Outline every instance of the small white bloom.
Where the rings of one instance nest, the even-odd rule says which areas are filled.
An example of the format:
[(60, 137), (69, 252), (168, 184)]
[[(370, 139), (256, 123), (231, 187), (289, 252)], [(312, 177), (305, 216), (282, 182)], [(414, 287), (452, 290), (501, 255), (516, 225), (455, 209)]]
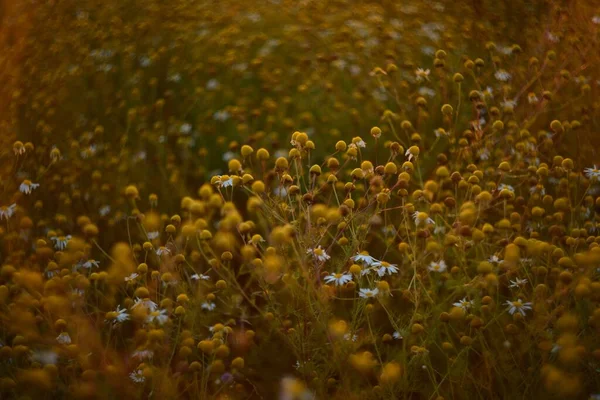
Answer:
[(147, 360), (152, 360), (154, 354), (152, 350), (137, 350), (132, 354), (132, 358), (134, 358), (140, 361)]
[(521, 279), (517, 277), (515, 280), (511, 280), (510, 283), (509, 287), (514, 288), (519, 288), (525, 285), (528, 281), (527, 279)]
[(167, 248), (163, 246), (156, 250), (156, 253), (159, 257), (166, 254), (170, 254), (170, 250)]
[(413, 214), (414, 221), (416, 226), (419, 226), (423, 224), (427, 225), (428, 224), (435, 224), (434, 220), (432, 218), (428, 217), (426, 213), (422, 213), (416, 210)]
[(344, 340), (355, 342), (357, 341), (358, 337), (356, 334), (346, 333), (344, 336)]
[(360, 140), (359, 140), (354, 143), (357, 147), (362, 148), (366, 148), (366, 144), (362, 139)]
[(527, 310), (532, 310), (532, 303), (530, 302), (523, 303), (520, 298), (516, 301), (506, 301), (504, 304), (508, 306), (507, 311), (512, 315), (516, 312), (520, 313), (523, 316), (525, 316)]
[(227, 121), (230, 117), (231, 116), (229, 112), (225, 110), (218, 110), (220, 111), (216, 111), (213, 115), (213, 119), (217, 121), (223, 122)]
[(50, 239), (54, 242), (54, 244), (56, 249), (61, 251), (67, 248), (68, 243), (71, 239), (71, 235), (66, 235), (68, 236), (63, 236), (57, 237), (55, 236)]
[(87, 261), (81, 265), (83, 267), (87, 269), (91, 269), (93, 267), (99, 268), (99, 262), (95, 260), (89, 260)]
[(367, 254), (360, 254), (360, 253), (350, 258), (355, 262), (359, 262), (363, 264), (364, 265), (370, 266), (379, 261), (373, 257)]
[(191, 124), (187, 123), (185, 123), (181, 125), (180, 129), (180, 133), (184, 134), (188, 134), (191, 132), (192, 128)]
[(167, 312), (167, 310), (163, 309), (158, 311), (153, 311), (151, 314), (147, 316), (146, 321), (147, 323), (156, 322), (160, 325), (162, 325), (167, 322), (169, 318)]
[(143, 375), (143, 371), (141, 370), (137, 370), (129, 374), (130, 379), (134, 382), (137, 383), (142, 383), (145, 381), (145, 377)]
[(203, 304), (202, 302), (201, 308), (205, 310), (210, 311), (214, 310), (216, 308), (216, 304), (211, 302), (204, 302)]
[(121, 310), (120, 305), (118, 305), (116, 310), (115, 311), (117, 314), (115, 318), (115, 323), (121, 323), (129, 319), (130, 317), (126, 309), (122, 309)]
[(38, 188), (41, 185), (38, 183), (32, 183), (32, 182), (28, 180), (24, 180), (21, 184), (19, 188), (20, 192), (21, 192), (25, 194), (30, 194), (33, 190)]
[(148, 311), (153, 312), (159, 307), (156, 303), (149, 299), (143, 299), (137, 298), (133, 304), (132, 309), (141, 306), (147, 309)]
[(494, 75), (497, 80), (505, 82), (511, 79), (511, 74), (506, 71), (502, 69), (499, 69)]
[(393, 336), (394, 339), (398, 340), (403, 339), (403, 338), (402, 334), (398, 331), (395, 331), (392, 336)]
[(415, 72), (417, 82), (421, 82), (427, 80), (428, 82), (429, 78), (430, 71), (429, 69), (417, 68), (417, 69)]
[(536, 104), (540, 101), (539, 100), (536, 94), (532, 92), (528, 94), (528, 100), (529, 104)]
[(466, 311), (472, 307), (473, 305), (473, 301), (463, 298), (463, 299), (457, 302), (453, 303), (453, 306), (461, 308)]
[(595, 165), (594, 164), (593, 168), (586, 168), (584, 169), (584, 173), (588, 179), (593, 179), (597, 180), (600, 179), (600, 169)]
[(381, 277), (385, 276), (386, 274), (391, 275), (396, 274), (399, 270), (397, 266), (398, 265), (388, 263), (388, 262), (383, 261), (379, 261), (375, 263), (374, 262), (373, 266), (377, 271), (378, 275)]
[(499, 263), (501, 261), (497, 255), (492, 255), (488, 260), (488, 262), (493, 263)]
[(63, 344), (69, 344), (71, 343), (71, 339), (68, 333), (67, 332), (63, 332), (59, 334), (59, 335), (56, 339), (58, 343)]
[(433, 232), (435, 233), (433, 234), (445, 234), (446, 230), (446, 228), (444, 226), (440, 225), (435, 227)]
[(514, 193), (514, 187), (510, 185), (504, 184), (499, 184), (497, 189), (499, 190), (497, 191), (501, 191), (505, 189), (506, 189)]
[(351, 274), (347, 273), (332, 273), (324, 278), (325, 283), (335, 283), (336, 286), (341, 286), (349, 282), (353, 279)]
[(100, 208), (99, 213), (102, 216), (106, 216), (111, 211), (111, 207), (107, 205)]
[(331, 257), (327, 254), (325, 250), (321, 248), (320, 244), (317, 248), (307, 250), (307, 254), (311, 255), (320, 262), (324, 262), (330, 259)]
[(447, 266), (444, 260), (439, 260), (441, 261), (434, 262), (434, 261), (429, 264), (428, 269), (429, 271), (436, 272), (442, 272), (446, 271), (447, 267)]
[(372, 289), (364, 288), (362, 289), (360, 289), (360, 291), (359, 296), (362, 298), (372, 298), (377, 296), (379, 292), (380, 291), (376, 288)]
[(160, 235), (161, 234), (157, 231), (152, 231), (154, 232), (148, 232), (147, 235), (148, 239), (151, 240), (158, 238)]
[(16, 204), (12, 204), (9, 206), (1, 206), (0, 209), (0, 221), (3, 217), (7, 220), (14, 215), (14, 213), (16, 209)]
[(215, 79), (214, 78), (210, 80), (209, 80), (206, 85), (206, 89), (211, 91), (216, 90), (220, 87), (220, 83)]
[(125, 276), (125, 281), (127, 282), (135, 280), (139, 275), (136, 273), (132, 273), (130, 276), (126, 277)]
[(206, 275), (202, 274), (193, 274), (190, 278), (193, 280), (210, 280), (210, 277)]

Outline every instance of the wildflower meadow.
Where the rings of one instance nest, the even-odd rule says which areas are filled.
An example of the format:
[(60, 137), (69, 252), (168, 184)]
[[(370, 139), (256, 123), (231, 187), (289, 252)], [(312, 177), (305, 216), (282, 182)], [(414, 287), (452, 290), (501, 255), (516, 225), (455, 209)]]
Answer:
[(0, 7), (0, 399), (270, 399), (287, 400), (600, 399), (600, 2), (593, 0), (545, 1), (237, 0), (5, 0)]

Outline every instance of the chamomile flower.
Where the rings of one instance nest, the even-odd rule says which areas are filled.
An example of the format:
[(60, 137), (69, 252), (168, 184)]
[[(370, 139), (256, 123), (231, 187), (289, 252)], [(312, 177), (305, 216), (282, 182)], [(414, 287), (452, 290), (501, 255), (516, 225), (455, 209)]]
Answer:
[(320, 262), (324, 262), (330, 259), (331, 257), (327, 254), (325, 250), (321, 248), (320, 244), (319, 246), (313, 249), (308, 249), (306, 253), (311, 255)]
[(142, 383), (145, 381), (145, 377), (143, 376), (143, 372), (141, 369), (130, 373), (129, 376), (132, 381), (136, 383)]
[(496, 79), (500, 81), (505, 82), (511, 79), (512, 77), (512, 75), (506, 71), (502, 69), (500, 69), (496, 71), (494, 75)]
[(361, 253), (360, 253), (350, 258), (355, 262), (361, 263), (364, 265), (370, 266), (379, 261), (373, 257), (367, 254)]
[(156, 250), (156, 252), (157, 256), (168, 255), (170, 254), (170, 250), (167, 248), (163, 246)]
[(12, 204), (9, 206), (1, 206), (0, 209), (0, 220), (4, 218), (5, 219), (7, 220), (13, 216), (15, 212), (16, 208), (16, 204)]
[(392, 337), (397, 340), (403, 339), (403, 338), (402, 334), (398, 331), (394, 331)]
[(214, 310), (216, 308), (216, 304), (211, 302), (204, 302), (203, 304), (202, 302), (201, 308), (205, 310), (210, 311)]
[(99, 262), (95, 260), (89, 260), (82, 264), (81, 265), (82, 267), (87, 269), (91, 269), (93, 267), (99, 268)]
[(508, 306), (507, 311), (512, 315), (514, 315), (516, 311), (517, 312), (524, 316), (526, 315), (526, 311), (528, 310), (532, 310), (532, 303), (530, 302), (524, 302), (523, 303), (521, 299), (519, 299), (515, 301), (506, 301), (504, 305)]
[(427, 213), (415, 211), (412, 215), (416, 226), (431, 224), (435, 224), (434, 220), (433, 219), (429, 217)]
[(444, 260), (440, 260), (438, 261), (433, 261), (429, 264), (428, 269), (429, 271), (436, 272), (442, 272), (446, 271), (447, 267), (447, 266)]
[(397, 266), (398, 265), (387, 263), (389, 262), (383, 261), (379, 261), (375, 263), (374, 262), (373, 266), (376, 270), (379, 276), (382, 277), (386, 275), (392, 275), (398, 272), (399, 270)]
[(66, 332), (61, 332), (56, 339), (58, 343), (63, 344), (69, 344), (71, 343), (71, 339), (68, 333)]
[(332, 273), (324, 278), (325, 283), (335, 283), (336, 286), (341, 286), (349, 282), (353, 279), (351, 274), (347, 273)]
[(514, 288), (519, 288), (527, 284), (528, 280), (526, 279), (521, 279), (517, 277), (515, 280), (511, 280), (510, 283), (509, 287)]
[(127, 320), (129, 320), (130, 317), (126, 309), (122, 309), (121, 310), (120, 305), (118, 305), (116, 311), (115, 309), (116, 316), (114, 322), (117, 323), (121, 323)]
[(66, 235), (68, 236), (61, 236), (59, 237), (55, 236), (50, 239), (54, 242), (55, 249), (60, 250), (60, 251), (65, 250), (68, 244), (71, 239), (71, 235)]
[(193, 274), (193, 275), (189, 277), (193, 280), (210, 280), (210, 277), (208, 275), (200, 274)]
[(597, 180), (600, 179), (600, 169), (595, 165), (594, 164), (593, 168), (586, 168), (584, 169), (584, 173), (588, 179), (593, 179)]
[(430, 70), (429, 69), (417, 68), (415, 71), (416, 78), (417, 82), (419, 82), (428, 81), (429, 79)]
[(380, 291), (376, 288), (372, 289), (365, 288), (361, 288), (359, 291), (359, 296), (362, 298), (373, 298), (377, 296), (379, 292)]
[(358, 339), (358, 335), (349, 333), (347, 333), (343, 335), (344, 340), (349, 341), (356, 342)]
[(107, 205), (102, 207), (99, 210), (99, 214), (104, 217), (105, 216), (109, 214), (111, 210), (111, 207)]
[(160, 310), (151, 312), (146, 318), (146, 323), (150, 323), (155, 322), (159, 324), (160, 325), (162, 325), (167, 322), (169, 318), (167, 310), (163, 309)]
[(147, 236), (149, 240), (153, 240), (159, 237), (160, 235), (161, 234), (157, 231), (147, 232)]
[(497, 255), (492, 255), (492, 256), (488, 258), (488, 262), (493, 263), (499, 263), (501, 261)]
[(21, 192), (28, 195), (29, 194), (35, 189), (36, 189), (41, 185), (38, 183), (33, 183), (29, 180), (24, 180), (19, 187), (20, 192)]
[(133, 273), (127, 277), (124, 278), (126, 282), (129, 282), (135, 280), (139, 275), (137, 273)]
[(134, 309), (141, 306), (145, 308), (151, 312), (155, 312), (158, 307), (158, 305), (151, 300), (147, 298), (145, 299), (140, 299), (138, 297), (132, 307), (132, 309)]
[(473, 301), (463, 298), (463, 299), (458, 301), (458, 302), (453, 303), (453, 306), (461, 308), (466, 311), (472, 307), (473, 305)]

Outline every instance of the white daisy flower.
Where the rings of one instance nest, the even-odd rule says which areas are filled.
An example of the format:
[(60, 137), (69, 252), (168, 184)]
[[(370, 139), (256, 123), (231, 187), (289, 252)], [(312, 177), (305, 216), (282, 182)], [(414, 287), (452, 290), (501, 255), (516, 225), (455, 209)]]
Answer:
[(154, 232), (148, 232), (147, 235), (148, 239), (151, 240), (158, 238), (160, 235), (161, 234), (157, 231), (152, 231)]
[(116, 315), (115, 319), (115, 323), (121, 323), (127, 320), (129, 320), (130, 317), (126, 309), (122, 309), (121, 310), (120, 305), (118, 305), (116, 310), (115, 311), (117, 315)]
[(324, 278), (325, 283), (335, 283), (336, 286), (341, 286), (349, 282), (353, 279), (351, 274), (347, 273), (332, 273)]
[(132, 355), (132, 357), (141, 361), (146, 360), (152, 360), (154, 354), (152, 350), (136, 350)]
[(506, 71), (502, 69), (499, 69), (494, 75), (496, 79), (500, 81), (505, 82), (511, 79), (512, 78), (511, 74)]
[(441, 260), (436, 262), (434, 261), (431, 262), (428, 267), (428, 270), (434, 272), (442, 272), (446, 271), (447, 267), (447, 266), (444, 260)]
[(469, 300), (466, 300), (466, 298), (463, 298), (463, 299), (457, 302), (453, 303), (453, 306), (461, 308), (466, 311), (473, 306), (473, 301)]
[(167, 248), (163, 246), (156, 250), (156, 253), (159, 257), (166, 254), (170, 254), (170, 250)]
[(193, 274), (193, 275), (189, 277), (193, 280), (210, 280), (210, 277), (206, 275), (202, 274)]
[(219, 110), (213, 114), (213, 119), (217, 121), (223, 122), (227, 121), (230, 117), (231, 116), (229, 112), (225, 110)]
[(377, 296), (379, 292), (380, 291), (376, 288), (372, 289), (364, 288), (362, 289), (360, 289), (360, 291), (359, 296), (362, 298), (372, 298)]
[(586, 168), (584, 169), (584, 173), (588, 179), (594, 179), (598, 180), (600, 177), (600, 169), (595, 165), (594, 164), (593, 168)]
[(429, 79), (430, 70), (429, 69), (417, 68), (415, 71), (416, 78), (417, 82), (428, 81)]
[(38, 183), (33, 183), (29, 180), (24, 180), (19, 187), (20, 192), (21, 192), (25, 194), (30, 194), (33, 190), (38, 188), (41, 185)]
[(511, 280), (510, 283), (509, 287), (514, 288), (519, 288), (525, 285), (528, 281), (527, 279), (521, 279), (517, 277), (515, 280)]
[(204, 302), (203, 304), (202, 302), (201, 308), (205, 310), (210, 311), (214, 310), (216, 308), (216, 304), (211, 302)]
[(151, 312), (157, 311), (158, 305), (151, 300), (147, 298), (145, 299), (141, 299), (137, 298), (132, 308), (133, 309), (138, 308), (136, 307), (141, 306), (147, 309)]
[(350, 341), (355, 342), (356, 342), (358, 338), (358, 335), (349, 333), (347, 333), (343, 335), (344, 340)]
[(99, 213), (101, 216), (105, 216), (109, 214), (111, 210), (111, 207), (107, 205), (100, 208)]
[(180, 129), (180, 133), (184, 134), (186, 135), (190, 133), (192, 129), (192, 125), (188, 123), (185, 123), (181, 125)]
[(510, 185), (504, 184), (499, 184), (497, 189), (499, 190), (497, 191), (501, 191), (505, 189), (506, 189), (512, 192), (514, 192), (514, 187)]
[(366, 144), (362, 139), (357, 141), (354, 144), (358, 147), (362, 148), (366, 148)]
[(225, 180), (220, 182), (220, 187), (233, 187), (233, 179), (231, 178)]
[(435, 224), (434, 220), (432, 218), (428, 217), (426, 213), (418, 212), (420, 211), (415, 211), (412, 216), (413, 216), (414, 220), (416, 226), (431, 224)]
[(16, 208), (16, 204), (12, 204), (9, 206), (1, 206), (0, 209), (0, 221), (3, 217), (7, 220), (14, 215)]
[(136, 273), (132, 273), (130, 276), (126, 277), (125, 276), (125, 281), (127, 282), (135, 280), (139, 275)]
[(66, 332), (61, 332), (56, 339), (58, 343), (63, 344), (69, 344), (71, 343), (71, 339), (68, 333)]
[(95, 260), (89, 260), (82, 264), (81, 265), (81, 266), (87, 269), (91, 269), (93, 267), (99, 268), (99, 262)]
[(532, 303), (530, 302), (522, 302), (520, 298), (516, 301), (506, 301), (504, 304), (508, 306), (507, 311), (512, 315), (516, 312), (520, 313), (523, 316), (525, 316), (527, 310), (532, 310)]
[(351, 258), (354, 262), (359, 262), (363, 264), (364, 265), (370, 266), (379, 261), (373, 257), (367, 254), (363, 254), (359, 253)]
[(137, 383), (142, 383), (145, 381), (145, 377), (143, 375), (143, 371), (141, 370), (137, 370), (129, 374), (130, 379), (134, 382)]
[(491, 256), (488, 260), (488, 262), (493, 263), (499, 263), (501, 261), (497, 255), (495, 255)]
[(324, 262), (330, 259), (331, 257), (327, 254), (325, 250), (321, 248), (320, 244), (317, 248), (307, 250), (307, 254), (310, 254), (320, 262)]
[(55, 249), (63, 251), (67, 247), (68, 243), (71, 239), (71, 235), (66, 235), (68, 236), (63, 236), (57, 237), (55, 236), (50, 239), (54, 242)]
[(394, 339), (398, 340), (403, 339), (403, 338), (402, 334), (398, 331), (394, 331), (392, 336), (393, 336)]
[(381, 277), (385, 276), (386, 274), (391, 275), (396, 274), (399, 270), (397, 266), (398, 265), (387, 263), (389, 262), (383, 261), (379, 261), (375, 263), (374, 262), (373, 266), (377, 271), (378, 275)]
[(148, 315), (146, 319), (146, 323), (152, 323), (153, 321), (159, 323), (157, 324), (162, 325), (167, 322), (169, 318), (167, 312), (167, 310), (163, 309), (157, 311), (153, 311), (150, 315)]

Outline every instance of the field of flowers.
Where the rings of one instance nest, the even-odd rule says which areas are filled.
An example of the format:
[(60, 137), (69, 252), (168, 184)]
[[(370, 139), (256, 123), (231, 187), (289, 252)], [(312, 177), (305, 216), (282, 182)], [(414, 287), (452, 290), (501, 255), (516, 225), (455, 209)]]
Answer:
[(4, 0), (0, 8), (0, 399), (406, 399), (600, 399), (600, 45), (600, 3), (594, 0), (517, 1), (220, 0)]

